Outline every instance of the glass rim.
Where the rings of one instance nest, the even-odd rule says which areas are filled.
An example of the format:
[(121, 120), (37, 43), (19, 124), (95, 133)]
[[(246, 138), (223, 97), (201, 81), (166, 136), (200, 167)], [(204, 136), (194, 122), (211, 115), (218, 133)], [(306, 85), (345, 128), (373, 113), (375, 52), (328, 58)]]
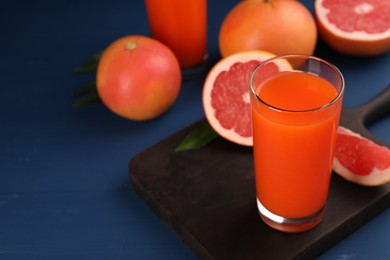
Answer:
[[(339, 100), (342, 96), (344, 92), (345, 85), (345, 81), (343, 76), (340, 70), (333, 64), (325, 60), (315, 56), (310, 55), (298, 54), (287, 54), (285, 55), (278, 55), (268, 59), (264, 61), (257, 65), (251, 73), (249, 80), (250, 91), (253, 96), (260, 102), (272, 109), (280, 112), (303, 113), (319, 111), (331, 106)], [(305, 58), (305, 60), (316, 60), (326, 65), (332, 69), (339, 77), (341, 81), (341, 87), (336, 97), (329, 102), (322, 106), (308, 109), (297, 110), (287, 109), (282, 108), (272, 105), (261, 99), (255, 91), (252, 83), (254, 76), (259, 69), (266, 64), (278, 59), (284, 59), (295, 58)], [(312, 75), (320, 76), (313, 73)]]

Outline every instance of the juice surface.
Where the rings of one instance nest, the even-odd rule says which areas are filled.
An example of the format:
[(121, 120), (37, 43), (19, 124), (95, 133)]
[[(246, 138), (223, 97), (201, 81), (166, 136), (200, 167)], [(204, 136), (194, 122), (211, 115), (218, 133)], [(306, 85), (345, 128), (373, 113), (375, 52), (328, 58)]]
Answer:
[[(299, 218), (308, 216), (320, 210), (324, 205), (327, 197), (332, 165), (333, 152), (341, 105), (341, 101), (335, 104), (327, 111), (317, 114), (310, 112), (294, 112), (299, 114), (297, 118), (302, 119), (308, 118), (308, 122), (295, 124), (289, 113), (285, 114), (275, 111), (270, 114), (265, 114), (261, 111), (269, 109), (265, 106), (253, 106), (252, 112), (254, 132), (254, 151), (256, 188), (258, 199), (268, 210), (277, 215), (289, 218)], [(337, 92), (333, 85), (320, 77), (300, 72), (288, 72), (279, 76), (269, 79), (263, 83), (258, 95), (266, 102), (276, 107), (291, 110), (307, 110), (322, 107), (337, 97)], [(272, 113), (278, 114), (278, 120), (274, 120)], [(336, 110), (334, 106), (339, 106)]]
[(156, 0), (145, 0), (151, 32), (153, 37), (170, 47), (177, 57), (182, 68), (189, 68), (200, 64), (203, 60), (206, 54), (207, 34), (207, 0), (166, 0), (162, 1)]
[(320, 77), (302, 72), (286, 72), (278, 74), (280, 75), (267, 80), (268, 82), (262, 86), (261, 91), (259, 91), (258, 96), (268, 104), (284, 110), (307, 110), (319, 108), (327, 104), (337, 97), (337, 90), (326, 80)]

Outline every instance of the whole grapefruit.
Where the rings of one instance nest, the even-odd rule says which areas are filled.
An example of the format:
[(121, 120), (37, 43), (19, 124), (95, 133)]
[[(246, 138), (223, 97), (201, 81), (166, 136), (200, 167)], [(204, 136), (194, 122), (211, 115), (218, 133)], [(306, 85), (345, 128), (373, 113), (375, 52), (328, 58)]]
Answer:
[(227, 15), (224, 19), (219, 32), (219, 47), (221, 55), (225, 57), (234, 53), (247, 50), (263, 50), (277, 55), (288, 54), (305, 54), (309, 55), (313, 54), (317, 40), (317, 29), (314, 18), (310, 12), (303, 4), (298, 1), (286, 0), (245, 0), (238, 3)]
[(348, 1), (326, 0), (315, 0), (315, 14), (320, 36), (329, 46), (341, 53), (358, 56), (370, 56), (382, 54), (390, 50), (390, 0), (352, 0)]
[(181, 72), (178, 61), (170, 49), (160, 42), (148, 37), (139, 35), (132, 35), (120, 38), (109, 45), (104, 51), (98, 65), (97, 74), (97, 89), (99, 96), (104, 104), (113, 112), (118, 115), (131, 120), (141, 121), (155, 118), (167, 110), (175, 101), (179, 93), (181, 85)]
[[(233, 54), (222, 59), (212, 67), (205, 80), (203, 90), (203, 106), (207, 120), (211, 126), (219, 135), (228, 140), (235, 143), (246, 146), (253, 146), (252, 127), (249, 80), (251, 74), (255, 67), (262, 62), (275, 56), (274, 54), (263, 51), (246, 51)], [(268, 68), (273, 71), (278, 71), (284, 68), (280, 65), (276, 65)]]

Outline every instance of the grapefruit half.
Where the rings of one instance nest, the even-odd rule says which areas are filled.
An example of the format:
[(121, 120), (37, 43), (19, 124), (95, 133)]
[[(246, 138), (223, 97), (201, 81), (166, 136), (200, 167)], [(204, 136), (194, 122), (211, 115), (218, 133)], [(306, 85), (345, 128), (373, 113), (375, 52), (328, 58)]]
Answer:
[(382, 54), (390, 50), (390, 0), (352, 0), (348, 1), (328, 0), (316, 0), (314, 10), (320, 36), (330, 46), (341, 53), (359, 56), (369, 56)]
[(351, 182), (366, 186), (378, 186), (390, 182), (390, 149), (387, 147), (379, 145), (345, 128), (340, 126), (337, 132), (337, 139), (335, 152), (333, 162), (333, 169), (338, 175)]
[[(203, 90), (203, 106), (206, 117), (209, 123), (218, 134), (229, 141), (246, 146), (253, 146), (253, 141), (251, 119), (251, 112), (249, 88), (249, 79), (252, 72), (260, 63), (275, 56), (274, 54), (264, 51), (254, 50), (250, 51), (239, 52), (223, 58), (212, 67), (205, 80)], [(290, 69), (290, 64), (279, 64), (269, 67), (274, 71), (283, 70), (287, 65)]]

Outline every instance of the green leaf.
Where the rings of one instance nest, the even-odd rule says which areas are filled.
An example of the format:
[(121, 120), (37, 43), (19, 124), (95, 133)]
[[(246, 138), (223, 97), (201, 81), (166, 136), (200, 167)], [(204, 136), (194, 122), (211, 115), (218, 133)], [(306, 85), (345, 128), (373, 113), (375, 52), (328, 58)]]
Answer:
[(75, 96), (82, 96), (78, 101), (73, 104), (74, 107), (79, 107), (91, 104), (100, 103), (101, 103), (101, 100), (98, 94), (95, 81), (92, 81), (77, 91), (73, 92), (72, 95)]
[(82, 95), (86, 94), (91, 91), (91, 90), (96, 89), (96, 81), (94, 80), (90, 82), (83, 86), (77, 90), (71, 93), (71, 96), (74, 97), (82, 96)]
[(98, 64), (103, 52), (104, 51), (101, 51), (95, 54), (85, 62), (81, 65), (75, 68), (74, 69), (75, 72), (85, 73), (89, 72), (93, 72), (97, 70)]
[(190, 133), (186, 136), (176, 148), (175, 151), (183, 151), (195, 149), (203, 147), (208, 144), (212, 141), (219, 136), (213, 129), (210, 125), (206, 119), (205, 121), (193, 128)]

